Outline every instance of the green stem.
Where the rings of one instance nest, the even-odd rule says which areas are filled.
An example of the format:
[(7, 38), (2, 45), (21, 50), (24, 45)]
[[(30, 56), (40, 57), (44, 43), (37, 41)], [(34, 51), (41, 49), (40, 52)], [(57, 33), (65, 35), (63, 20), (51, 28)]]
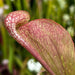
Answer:
[(50, 0), (46, 3), (48, 3), (48, 6), (46, 12), (47, 10), (46, 14), (46, 18), (50, 18), (52, 7), (52, 1)]
[(12, 73), (13, 69), (13, 61), (14, 51), (14, 47), (13, 49), (14, 45), (13, 47), (14, 41), (12, 38), (11, 40), (8, 41), (12, 43), (10, 44), (9, 45), (9, 65), (8, 65), (10, 73)]
[(14, 59), (19, 66), (21, 69), (22, 67), (22, 61), (16, 56), (14, 56)]
[(3, 59), (7, 59), (7, 44), (6, 40), (7, 40), (6, 36), (6, 32), (4, 26), (1, 27), (1, 32), (3, 43), (2, 47), (3, 53)]
[(22, 0), (22, 5), (24, 10), (29, 10), (29, 4), (28, 0)]
[(8, 64), (9, 68), (9, 71), (12, 72), (13, 64), (13, 48), (12, 50), (11, 46), (9, 46), (9, 66)]
[(5, 0), (6, 4), (9, 5), (9, 9), (8, 13), (12, 11), (12, 9), (11, 0)]

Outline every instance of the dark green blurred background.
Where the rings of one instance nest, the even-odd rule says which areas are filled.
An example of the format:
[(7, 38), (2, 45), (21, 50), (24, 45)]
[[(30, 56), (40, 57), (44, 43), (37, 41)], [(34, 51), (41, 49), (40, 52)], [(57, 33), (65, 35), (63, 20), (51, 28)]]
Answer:
[[(35, 75), (40, 71), (41, 67), (40, 63), (28, 52), (22, 47), (11, 37), (7, 31), (4, 26), (4, 20), (8, 13), (13, 12), (11, 11), (21, 10), (25, 10), (29, 12), (31, 16), (31, 19), (29, 20), (33, 20), (39, 18), (48, 18), (53, 20), (62, 25), (70, 34), (74, 42), (75, 42), (75, 35), (74, 31), (75, 27), (75, 20), (74, 15), (75, 17), (75, 13), (74, 8), (75, 10), (74, 0), (0, 0), (0, 75), (1, 75), (1, 72), (5, 72), (6, 73), (6, 71), (4, 71), (3, 66), (7, 71), (8, 72), (9, 72), (13, 74), (14, 75)], [(5, 75), (9, 75), (10, 74), (5, 74)], [(43, 75), (42, 73), (41, 75)]]

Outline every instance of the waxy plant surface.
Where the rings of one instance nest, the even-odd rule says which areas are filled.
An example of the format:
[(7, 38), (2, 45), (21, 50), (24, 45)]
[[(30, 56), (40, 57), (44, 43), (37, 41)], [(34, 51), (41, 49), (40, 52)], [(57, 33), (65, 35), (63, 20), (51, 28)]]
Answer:
[(22, 10), (18, 11), (17, 11), (9, 13), (10, 14), (6, 17), (5, 21), (5, 25), (8, 31), (13, 38), (25, 48), (38, 60), (51, 75), (74, 75), (75, 73), (75, 61), (74, 46), (73, 42), (69, 34), (68, 33), (62, 26), (55, 22), (49, 19), (38, 19), (28, 22), (30, 18), (29, 13), (25, 11), (20, 11)]

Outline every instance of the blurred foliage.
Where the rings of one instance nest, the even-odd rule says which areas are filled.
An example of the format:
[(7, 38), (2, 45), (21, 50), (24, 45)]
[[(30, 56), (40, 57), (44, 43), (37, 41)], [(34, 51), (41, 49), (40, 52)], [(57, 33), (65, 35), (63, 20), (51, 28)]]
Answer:
[(6, 59), (10, 60), (9, 61), (8, 66), (9, 71), (12, 73), (14, 72), (14, 67), (16, 70), (17, 71), (18, 71), (20, 75), (36, 75), (36, 72), (32, 71), (34, 72), (29, 71), (29, 69), (27, 67), (27, 63), (29, 59), (34, 58), (31, 54), (17, 43), (8, 33), (4, 26), (4, 20), (8, 13), (13, 12), (11, 11), (21, 10), (25, 10), (29, 12), (31, 16), (31, 19), (29, 20), (33, 20), (39, 18), (46, 18), (51, 19), (62, 25), (65, 29), (67, 29), (70, 34), (72, 37), (72, 38), (74, 41), (75, 43), (75, 35), (74, 31), (75, 27), (75, 22), (74, 13), (75, 15), (74, 7), (75, 9), (74, 4), (74, 0), (0, 0), (0, 64), (2, 64), (1, 62)]

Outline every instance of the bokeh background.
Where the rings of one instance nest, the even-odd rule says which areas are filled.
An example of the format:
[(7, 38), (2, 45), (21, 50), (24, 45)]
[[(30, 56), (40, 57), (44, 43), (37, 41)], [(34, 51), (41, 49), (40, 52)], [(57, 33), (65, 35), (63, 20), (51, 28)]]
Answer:
[[(74, 0), (0, 0), (0, 75), (10, 75), (10, 72), (13, 75), (37, 75), (40, 71), (42, 67), (42, 66), (29, 52), (18, 44), (10, 35), (7, 31), (4, 26), (4, 20), (8, 13), (13, 12), (11, 11), (21, 10), (25, 10), (29, 12), (31, 16), (31, 19), (29, 20), (33, 20), (39, 18), (46, 18), (51, 19), (62, 25), (70, 34), (75, 44), (75, 32), (74, 34), (75, 26), (75, 13), (74, 8), (75, 10)], [(41, 75), (43, 75), (42, 73)]]

